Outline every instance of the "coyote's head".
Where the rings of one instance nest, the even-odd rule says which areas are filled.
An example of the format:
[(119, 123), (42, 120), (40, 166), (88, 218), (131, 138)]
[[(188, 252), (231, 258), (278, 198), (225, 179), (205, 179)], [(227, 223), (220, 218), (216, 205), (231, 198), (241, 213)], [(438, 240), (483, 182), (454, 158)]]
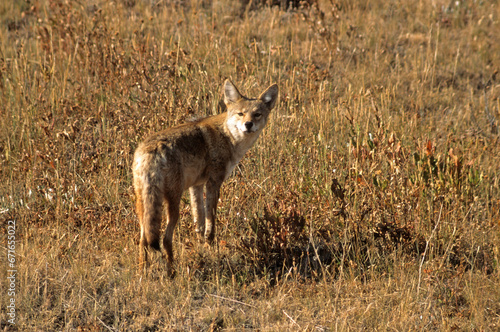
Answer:
[(224, 87), (224, 101), (227, 107), (228, 115), (226, 124), (234, 139), (239, 140), (245, 139), (247, 135), (257, 136), (265, 126), (269, 115), (276, 102), (278, 93), (278, 87), (275, 83), (269, 87), (257, 98), (248, 98), (242, 95), (230, 80), (226, 80)]

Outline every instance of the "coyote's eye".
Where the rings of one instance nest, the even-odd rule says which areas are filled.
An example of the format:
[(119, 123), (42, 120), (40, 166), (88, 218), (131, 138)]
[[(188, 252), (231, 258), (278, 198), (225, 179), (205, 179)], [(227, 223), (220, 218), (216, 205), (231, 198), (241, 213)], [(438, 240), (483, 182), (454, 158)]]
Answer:
[(259, 118), (263, 115), (260, 113), (255, 113), (254, 116), (257, 120)]
[(238, 116), (242, 117), (244, 114), (241, 112), (237, 113)]

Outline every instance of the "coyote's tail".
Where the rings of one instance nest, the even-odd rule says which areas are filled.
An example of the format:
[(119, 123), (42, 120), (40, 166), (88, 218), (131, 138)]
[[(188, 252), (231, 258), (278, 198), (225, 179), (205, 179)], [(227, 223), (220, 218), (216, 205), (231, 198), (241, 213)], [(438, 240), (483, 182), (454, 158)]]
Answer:
[(134, 168), (134, 184), (137, 202), (137, 211), (141, 226), (141, 242), (146, 241), (143, 244), (160, 251), (160, 233), (162, 214), (162, 208), (163, 196), (161, 180), (156, 177), (160, 176), (159, 172), (153, 172), (149, 171), (155, 162), (154, 157), (146, 154), (141, 156), (144, 158), (136, 158)]

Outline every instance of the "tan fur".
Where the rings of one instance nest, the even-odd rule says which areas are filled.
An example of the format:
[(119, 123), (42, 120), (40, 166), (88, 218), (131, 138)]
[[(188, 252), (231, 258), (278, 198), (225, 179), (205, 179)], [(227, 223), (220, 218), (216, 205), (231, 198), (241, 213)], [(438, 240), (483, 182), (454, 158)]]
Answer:
[(276, 84), (271, 86), (258, 98), (252, 99), (244, 97), (230, 81), (226, 80), (224, 87), (224, 101), (227, 107), (227, 112), (197, 121), (173, 127), (152, 135), (140, 144), (135, 152), (133, 164), (133, 182), (136, 199), (136, 210), (141, 227), (140, 248), (140, 263), (143, 268), (147, 268), (147, 247), (160, 250), (160, 230), (164, 203), (167, 210), (167, 224), (163, 239), (163, 246), (167, 256), (167, 272), (172, 274), (173, 254), (172, 245), (173, 233), (179, 217), (179, 206), (183, 192), (189, 188), (193, 217), (197, 232), (204, 235), (205, 240), (209, 243), (213, 241), (215, 234), (215, 219), (220, 187), (246, 152), (255, 142), (267, 122), (268, 116), (276, 101), (279, 89)]

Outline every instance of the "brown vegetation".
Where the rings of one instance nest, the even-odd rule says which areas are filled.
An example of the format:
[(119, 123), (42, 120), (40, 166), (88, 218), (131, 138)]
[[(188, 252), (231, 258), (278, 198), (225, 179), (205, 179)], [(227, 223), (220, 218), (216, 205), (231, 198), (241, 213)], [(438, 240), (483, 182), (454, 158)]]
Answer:
[[(7, 296), (1, 295), (1, 328), (9, 330), (147, 331), (166, 330), (312, 330), (498, 330), (500, 326), (500, 157), (499, 126), (500, 112), (500, 9), (495, 1), (295, 1), (289, 4), (261, 1), (88, 1), (43, 0), (0, 3), (0, 211), (2, 247), (7, 241), (7, 222), (16, 220), (16, 325), (7, 322)], [(132, 203), (131, 160), (136, 146), (147, 134), (195, 117), (220, 113), (221, 85), (228, 76), (252, 96), (273, 81), (280, 86), (280, 98), (263, 135), (221, 189), (216, 244), (208, 250), (197, 243), (186, 194), (173, 246), (177, 256), (177, 278), (170, 280), (159, 257), (153, 257), (153, 277), (143, 278), (137, 270), (139, 227)], [(6, 273), (2, 271), (0, 283), (7, 290)], [(7, 265), (7, 251), (3, 249), (1, 263)]]

